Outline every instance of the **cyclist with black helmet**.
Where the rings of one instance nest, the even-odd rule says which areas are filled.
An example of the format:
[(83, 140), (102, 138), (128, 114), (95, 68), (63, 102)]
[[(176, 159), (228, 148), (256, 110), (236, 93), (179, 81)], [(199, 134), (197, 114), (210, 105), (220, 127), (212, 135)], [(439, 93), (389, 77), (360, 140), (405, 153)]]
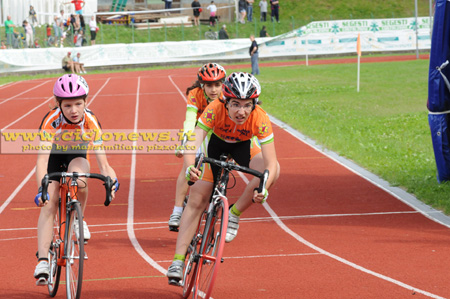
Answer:
[[(90, 144), (94, 146), (102, 144), (100, 125), (96, 117), (86, 106), (86, 100), (89, 90), (88, 85), (84, 78), (75, 74), (67, 74), (57, 79), (52, 92), (56, 98), (57, 106), (45, 115), (41, 123), (39, 130), (47, 139), (41, 142), (41, 146), (52, 150), (38, 153), (36, 168), (36, 177), (39, 189), (34, 201), (41, 208), (38, 223), (38, 262), (34, 274), (37, 285), (46, 285), (49, 274), (48, 253), (52, 239), (53, 226), (59, 198), (59, 180), (54, 180), (48, 187), (49, 200), (45, 202), (42, 201), (41, 181), (45, 174), (55, 172), (74, 172), (89, 173), (90, 165), (87, 158), (87, 147), (81, 147), (86, 149), (62, 150), (64, 146), (73, 145)], [(109, 164), (104, 149), (95, 149), (97, 161), (101, 174), (115, 179), (112, 195), (113, 199), (119, 187), (115, 171)], [(84, 211), (88, 193), (87, 180), (79, 178), (78, 182), (79, 186), (77, 195)], [(90, 239), (90, 232), (84, 222), (84, 240)], [(84, 132), (92, 132), (88, 135), (93, 138), (78, 138)]]
[[(195, 128), (198, 119), (208, 104), (217, 99), (222, 99), (222, 85), (226, 77), (226, 71), (222, 66), (216, 63), (207, 63), (200, 68), (197, 73), (197, 80), (186, 90), (187, 100), (186, 118), (183, 127), (183, 131), (186, 133), (192, 132)], [(185, 176), (185, 171), (188, 165), (183, 165), (180, 173), (177, 179), (175, 201), (175, 205), (172, 213), (170, 216), (168, 224), (171, 231), (178, 231), (183, 210), (183, 203), (188, 190), (188, 185)], [(183, 150), (181, 145), (176, 152), (177, 157), (183, 157)]]
[[(224, 102), (215, 101), (207, 106), (198, 121), (197, 128), (201, 129), (196, 135), (195, 145), (199, 148), (202, 141), (205, 146), (207, 156), (218, 159), (222, 153), (228, 154), (239, 164), (262, 172), (265, 168), (269, 170), (269, 177), (265, 189), (260, 193), (256, 192), (259, 182), (259, 178), (253, 178), (246, 187), (243, 193), (234, 205), (230, 208), (228, 228), (225, 240), (229, 243), (236, 237), (240, 215), (254, 203), (264, 203), (268, 196), (268, 190), (278, 177), (280, 170), (277, 160), (271, 123), (267, 114), (259, 105), (258, 99), (262, 90), (257, 79), (252, 74), (237, 72), (230, 75), (226, 78), (223, 87)], [(169, 281), (182, 280), (185, 255), (188, 246), (192, 239), (203, 211), (206, 206), (212, 191), (213, 183), (202, 178), (202, 169), (197, 169), (194, 165), (195, 155), (185, 155), (185, 165), (190, 165), (186, 170), (186, 179), (197, 182), (191, 187), (189, 200), (182, 217), (173, 261), (168, 270), (167, 274)], [(218, 167), (212, 166), (212, 176), (213, 180), (217, 177)], [(255, 137), (258, 142), (254, 143)], [(212, 134), (208, 135), (211, 130)]]

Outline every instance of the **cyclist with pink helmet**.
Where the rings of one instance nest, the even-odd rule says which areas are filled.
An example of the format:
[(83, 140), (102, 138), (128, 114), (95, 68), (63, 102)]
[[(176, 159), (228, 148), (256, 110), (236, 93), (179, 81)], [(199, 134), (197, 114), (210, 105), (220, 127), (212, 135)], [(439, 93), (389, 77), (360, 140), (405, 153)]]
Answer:
[[(37, 285), (45, 285), (49, 275), (48, 252), (52, 239), (53, 222), (58, 204), (59, 180), (53, 181), (48, 187), (49, 200), (45, 202), (42, 201), (41, 181), (45, 174), (55, 172), (77, 172), (88, 173), (90, 169), (87, 152), (86, 147), (74, 147), (75, 149), (67, 145), (102, 145), (100, 124), (95, 116), (86, 106), (86, 101), (89, 91), (88, 85), (84, 78), (75, 74), (67, 74), (57, 79), (53, 88), (53, 92), (57, 102), (57, 106), (45, 115), (38, 130), (47, 138), (40, 143), (51, 151), (42, 151), (38, 154), (36, 166), (36, 177), (39, 189), (34, 200), (37, 206), (41, 207), (38, 223), (38, 262), (33, 276), (37, 279)], [(112, 195), (113, 199), (119, 187), (115, 171), (109, 164), (103, 149), (94, 149), (101, 174), (115, 179)], [(88, 191), (86, 180), (79, 178), (78, 182), (79, 186), (77, 195), (83, 210), (86, 206)], [(94, 132), (99, 134), (89, 134), (93, 139), (80, 138), (75, 133)], [(84, 222), (84, 240), (90, 240), (90, 232)]]
[[(200, 68), (197, 73), (197, 80), (186, 90), (187, 100), (187, 104), (186, 115), (183, 127), (183, 132), (192, 132), (195, 128), (198, 119), (208, 104), (217, 99), (222, 99), (222, 85), (226, 77), (226, 71), (222, 66), (216, 63), (207, 63)], [(188, 190), (188, 185), (185, 176), (185, 170), (188, 165), (183, 165), (180, 173), (177, 179), (176, 187), (175, 202), (172, 214), (170, 216), (168, 224), (171, 231), (178, 231), (179, 224), (183, 210), (183, 203)], [(183, 151), (181, 145), (175, 154), (180, 158), (183, 157)]]
[[(199, 119), (198, 119), (195, 146), (203, 151), (211, 158), (220, 159), (221, 154), (227, 154), (239, 164), (260, 171), (269, 170), (269, 177), (265, 189), (260, 193), (256, 192), (259, 182), (259, 178), (253, 178), (246, 187), (243, 193), (230, 209), (227, 232), (225, 241), (230, 242), (236, 237), (241, 214), (254, 203), (262, 203), (266, 201), (268, 196), (268, 190), (275, 182), (279, 176), (280, 170), (276, 155), (272, 126), (268, 115), (260, 106), (259, 98), (261, 91), (260, 85), (255, 76), (247, 73), (236, 72), (227, 77), (222, 87), (225, 101), (214, 101), (207, 106)], [(193, 237), (203, 211), (206, 206), (212, 192), (213, 182), (217, 177), (219, 167), (212, 165), (212, 180), (205, 179), (204, 174), (205, 165), (198, 170), (194, 165), (195, 155), (185, 155), (185, 165), (189, 165), (186, 169), (186, 179), (195, 182), (190, 191), (189, 200), (181, 218), (180, 229), (177, 240), (174, 258), (168, 269), (167, 275), (170, 283), (182, 279), (184, 263), (187, 248)]]

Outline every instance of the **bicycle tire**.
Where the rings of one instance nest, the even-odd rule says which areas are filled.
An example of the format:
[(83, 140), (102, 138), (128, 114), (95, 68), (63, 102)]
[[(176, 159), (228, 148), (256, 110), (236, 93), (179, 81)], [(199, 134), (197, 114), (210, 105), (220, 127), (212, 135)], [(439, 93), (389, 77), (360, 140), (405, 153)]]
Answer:
[(208, 228), (208, 223), (206, 226), (206, 230), (205, 234), (202, 254), (199, 261), (198, 270), (198, 294), (201, 294), (203, 298), (207, 299), (210, 298), (222, 259), (226, 233), (228, 224), (228, 202), (226, 198), (221, 198), (214, 207), (214, 213), (211, 219)]
[(48, 254), (49, 264), (49, 273), (50, 273), (48, 281), (48, 292), (51, 297), (55, 297), (57, 293), (60, 281), (61, 267), (58, 263), (58, 259), (60, 258), (61, 254), (61, 246), (60, 248), (61, 240), (60, 236), (61, 224), (61, 206), (59, 205), (54, 221), (53, 234), (53, 238), (50, 249)]
[[(183, 278), (183, 298), (188, 298), (196, 284), (197, 270), (198, 268), (199, 252), (202, 241), (202, 238), (204, 231), (206, 221), (207, 213), (203, 212), (198, 225), (197, 231), (188, 247), (186, 256), (184, 273)], [(195, 289), (194, 292), (195, 295)]]
[[(65, 243), (66, 249), (66, 291), (68, 299), (80, 299), (81, 294), (84, 259), (85, 254), (84, 249), (83, 217), (80, 202), (73, 202), (71, 206), (68, 219), (68, 235)], [(74, 224), (76, 220), (78, 223), (78, 231), (79, 239), (77, 239)]]

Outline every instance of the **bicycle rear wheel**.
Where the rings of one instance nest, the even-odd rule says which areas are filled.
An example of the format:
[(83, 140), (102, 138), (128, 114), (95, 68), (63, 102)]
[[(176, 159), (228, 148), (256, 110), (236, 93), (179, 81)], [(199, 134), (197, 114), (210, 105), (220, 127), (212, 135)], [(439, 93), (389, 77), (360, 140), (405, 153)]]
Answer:
[(223, 252), (228, 221), (228, 202), (226, 198), (222, 198), (214, 207), (214, 213), (209, 228), (204, 237), (204, 247), (198, 266), (198, 290), (205, 299), (210, 298), (217, 275), (219, 267), (222, 261)]
[[(79, 299), (81, 295), (82, 279), (83, 273), (84, 255), (85, 257), (84, 248), (83, 219), (81, 207), (79, 202), (72, 203), (72, 204), (68, 221), (68, 236), (66, 245), (66, 290), (68, 299)], [(75, 222), (77, 222), (78, 228), (76, 232)]]
[[(192, 291), (195, 285), (197, 274), (199, 255), (200, 246), (202, 242), (202, 238), (206, 221), (207, 214), (204, 211), (200, 219), (198, 228), (196, 233), (188, 248), (186, 256), (185, 267), (183, 278), (183, 298), (188, 298)], [(194, 289), (194, 293), (193, 297), (196, 298), (196, 292)]]
[(60, 204), (55, 216), (54, 223), (53, 234), (53, 238), (50, 249), (48, 254), (49, 264), (49, 273), (50, 273), (48, 281), (48, 289), (50, 297), (54, 297), (57, 293), (60, 281), (61, 267), (57, 264), (61, 254), (61, 246), (60, 248), (61, 240), (60, 236), (61, 222), (61, 207)]

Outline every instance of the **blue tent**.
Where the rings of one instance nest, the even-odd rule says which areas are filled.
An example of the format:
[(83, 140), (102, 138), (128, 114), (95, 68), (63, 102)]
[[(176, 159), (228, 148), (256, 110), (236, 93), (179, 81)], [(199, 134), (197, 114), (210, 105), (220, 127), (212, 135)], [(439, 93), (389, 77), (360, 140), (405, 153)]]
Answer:
[(437, 176), (438, 182), (446, 181), (450, 181), (450, 145), (448, 125), (449, 125), (450, 101), (450, 84), (447, 78), (450, 78), (450, 66), (448, 61), (450, 52), (450, 4), (445, 0), (437, 0), (435, 6), (435, 11), (431, 47), (429, 71), (428, 99), (427, 105), (429, 112), (428, 118), (430, 127), (437, 168)]

